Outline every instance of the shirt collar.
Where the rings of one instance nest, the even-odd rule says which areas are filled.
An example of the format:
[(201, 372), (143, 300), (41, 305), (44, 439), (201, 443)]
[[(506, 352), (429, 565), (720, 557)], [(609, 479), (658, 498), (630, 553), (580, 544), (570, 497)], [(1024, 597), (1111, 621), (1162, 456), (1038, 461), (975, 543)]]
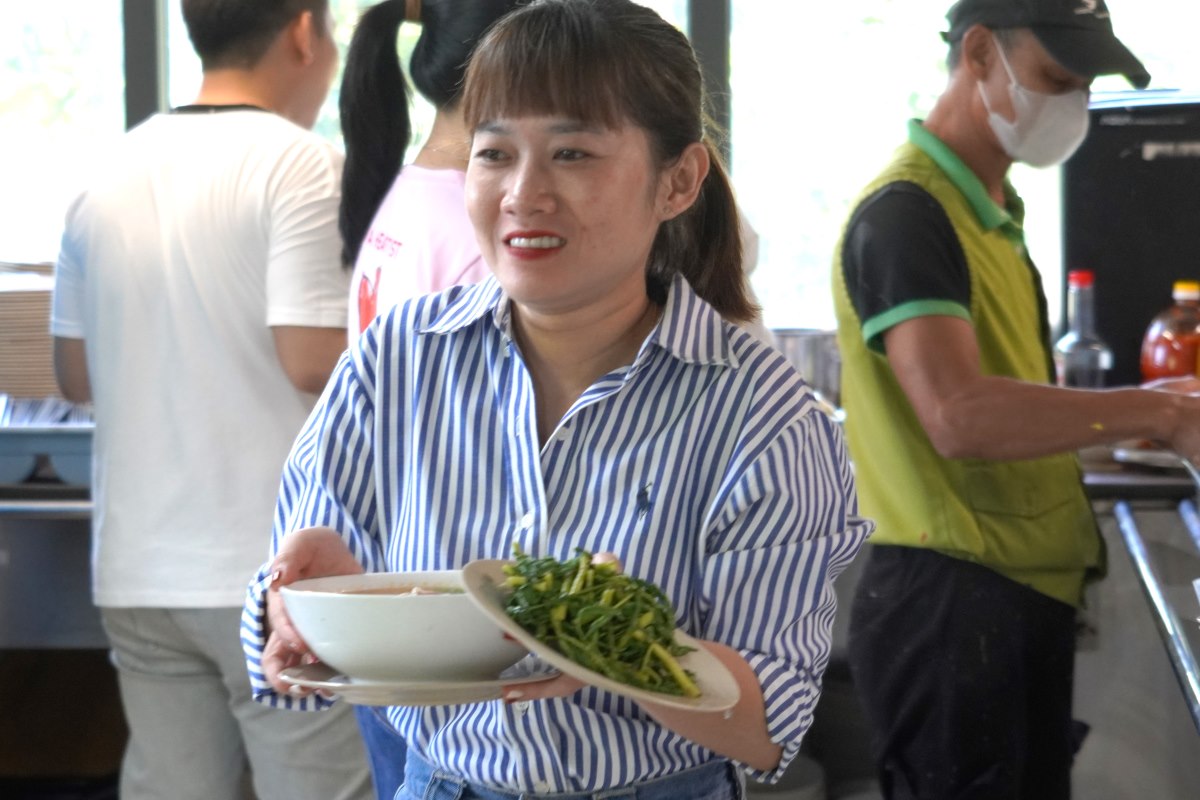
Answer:
[[(680, 360), (690, 363), (736, 367), (740, 364), (730, 347), (724, 321), (715, 310), (700, 298), (682, 276), (676, 275), (668, 289), (667, 300), (658, 323), (647, 338), (632, 367), (636, 371), (656, 346), (668, 352)], [(490, 315), (492, 323), (501, 334), (511, 338), (511, 319), (509, 299), (495, 279), (491, 275), (483, 281), (463, 291), (442, 310), (429, 324), (418, 330), (419, 335), (449, 333), (467, 328)]]
[(931, 159), (941, 169), (969, 203), (981, 225), (987, 230), (993, 230), (1009, 223), (1022, 224), (1025, 206), (1009, 182), (1005, 179), (1004, 188), (1007, 209), (997, 205), (975, 173), (942, 141), (922, 124), (921, 120), (912, 119), (908, 124), (909, 141)]

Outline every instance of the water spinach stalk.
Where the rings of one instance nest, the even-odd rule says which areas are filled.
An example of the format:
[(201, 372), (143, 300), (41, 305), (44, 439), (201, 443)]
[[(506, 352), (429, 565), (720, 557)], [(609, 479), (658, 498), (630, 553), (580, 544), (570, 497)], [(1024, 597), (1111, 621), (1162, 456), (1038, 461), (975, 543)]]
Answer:
[(697, 697), (701, 694), (692, 674), (680, 665), (677, 658), (693, 650), (674, 641), (674, 612), (668, 597), (655, 584), (621, 573), (614, 563), (593, 563), (592, 554), (577, 548), (575, 557), (563, 562), (548, 557), (532, 558), (514, 546), (515, 563), (505, 566), (506, 586), (512, 590), (505, 607), (509, 615), (536, 638), (576, 662), (615, 681), (643, 689), (684, 697)]

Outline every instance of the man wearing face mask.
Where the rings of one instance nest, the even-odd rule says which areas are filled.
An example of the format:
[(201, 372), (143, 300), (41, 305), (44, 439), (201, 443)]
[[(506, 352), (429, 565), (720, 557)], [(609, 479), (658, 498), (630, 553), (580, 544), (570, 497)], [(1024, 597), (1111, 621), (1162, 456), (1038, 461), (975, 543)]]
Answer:
[(960, 0), (949, 11), (950, 81), (926, 120), (910, 122), (908, 140), (856, 204), (836, 253), (833, 280), (842, 360), (846, 429), (864, 511), (878, 523), (851, 612), (849, 655), (855, 682), (873, 730), (882, 786), (888, 798), (1068, 798), (1074, 741), (1071, 711), (1075, 619), (1085, 581), (1102, 575), (1105, 552), (1081, 484), (1075, 450), (1128, 438), (1155, 439), (1190, 457), (1200, 457), (1200, 398), (1135, 388), (1093, 392), (1054, 387), (1046, 306), (1038, 272), (1024, 246), (1022, 203), (1005, 176), (1015, 160), (1043, 167), (1067, 159), (1087, 133), (1089, 85), (1097, 74), (1121, 74), (1139, 88), (1150, 80), (1141, 62), (1116, 38), (1103, 0)]

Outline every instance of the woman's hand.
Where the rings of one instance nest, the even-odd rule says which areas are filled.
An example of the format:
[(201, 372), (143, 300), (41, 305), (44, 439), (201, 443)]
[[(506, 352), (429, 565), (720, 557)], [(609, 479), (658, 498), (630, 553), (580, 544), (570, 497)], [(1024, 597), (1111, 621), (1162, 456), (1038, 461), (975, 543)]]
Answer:
[(521, 702), (571, 696), (587, 685), (582, 681), (563, 673), (545, 680), (504, 687), (502, 696), (506, 703)]
[(315, 657), (288, 617), (279, 588), (301, 579), (363, 573), (363, 569), (350, 552), (338, 532), (324, 526), (299, 530), (286, 536), (270, 568), (272, 579), (266, 596), (267, 614), (267, 641), (263, 652), (262, 667), (264, 675), (277, 692), (305, 696), (311, 692), (282, 681), (278, 675), (284, 669), (315, 661)]

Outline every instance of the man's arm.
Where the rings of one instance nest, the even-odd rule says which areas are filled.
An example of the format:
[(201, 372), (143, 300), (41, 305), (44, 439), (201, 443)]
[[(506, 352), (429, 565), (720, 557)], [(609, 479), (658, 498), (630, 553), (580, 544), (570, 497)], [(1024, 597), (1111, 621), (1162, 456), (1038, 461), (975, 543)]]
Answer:
[(967, 321), (949, 316), (924, 316), (901, 322), (883, 334), (888, 361), (932, 444), (943, 457), (1007, 460), (1040, 457), (1133, 437), (1161, 441), (1185, 457), (1200, 461), (1200, 397), (1139, 389), (1088, 390), (1068, 389), (982, 374), (975, 332)]
[(74, 403), (87, 403), (92, 400), (89, 374), (86, 359), (86, 343), (84, 339), (55, 336), (53, 340), (53, 358), (56, 381), (63, 397)]
[(271, 328), (278, 358), (289, 380), (298, 390), (314, 394), (322, 392), (337, 362), (347, 345), (347, 333), (345, 328), (324, 328), (293, 326), (276, 326)]

